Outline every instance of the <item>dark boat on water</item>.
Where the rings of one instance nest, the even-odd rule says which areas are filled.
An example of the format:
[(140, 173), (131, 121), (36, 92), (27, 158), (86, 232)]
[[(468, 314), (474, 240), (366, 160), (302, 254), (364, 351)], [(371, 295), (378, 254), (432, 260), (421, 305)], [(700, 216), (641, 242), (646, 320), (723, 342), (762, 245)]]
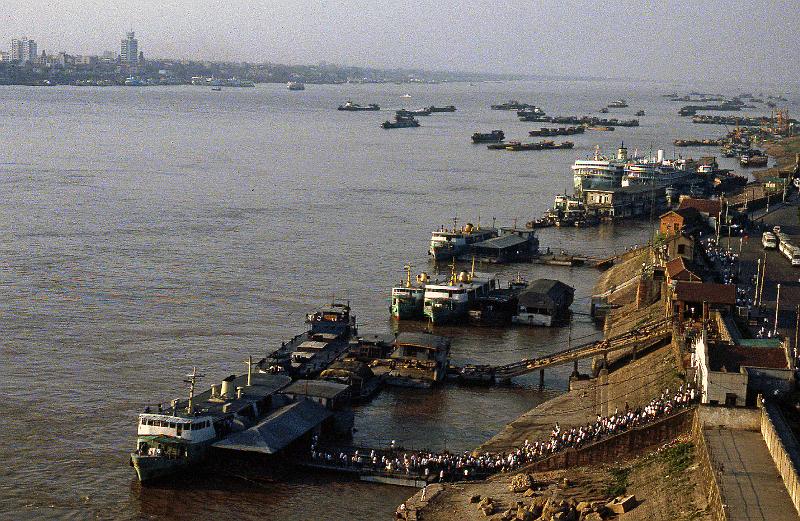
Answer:
[(636, 116), (644, 116), (646, 115), (644, 110), (640, 110), (635, 113)]
[(500, 142), (505, 139), (505, 133), (501, 130), (493, 130), (488, 133), (481, 133), (477, 132), (473, 134), (471, 139), (475, 143), (483, 143)]
[(581, 134), (585, 132), (585, 126), (574, 126), (576, 127), (547, 128), (543, 127), (538, 130), (533, 130), (529, 131), (529, 135), (533, 137), (546, 137), (566, 135), (570, 135)]
[(525, 103), (521, 103), (516, 100), (512, 100), (506, 103), (490, 105), (492, 110), (513, 110), (536, 109), (535, 105)]
[(337, 110), (344, 111), (376, 111), (380, 110), (379, 105), (375, 104), (371, 104), (364, 106), (356, 104), (351, 101), (347, 101), (344, 105), (340, 105)]
[(420, 125), (419, 121), (412, 116), (404, 117), (406, 116), (395, 115), (395, 121), (385, 121), (381, 126), (385, 129), (406, 128), (419, 127)]
[(437, 107), (432, 105), (428, 107), (425, 109), (431, 113), (450, 112), (454, 112), (456, 111), (456, 107), (454, 105), (450, 105), (441, 107)]
[(508, 144), (504, 150), (515, 151), (543, 150), (562, 149), (570, 149), (574, 147), (574, 143), (569, 141), (565, 141), (561, 143), (557, 143), (550, 141), (543, 140), (543, 141), (532, 143), (521, 143), (517, 142)]
[(429, 116), (431, 113), (431, 111), (427, 109), (414, 109), (410, 110), (406, 109), (400, 109), (396, 111), (396, 115), (400, 117), (408, 118), (412, 118), (416, 116)]

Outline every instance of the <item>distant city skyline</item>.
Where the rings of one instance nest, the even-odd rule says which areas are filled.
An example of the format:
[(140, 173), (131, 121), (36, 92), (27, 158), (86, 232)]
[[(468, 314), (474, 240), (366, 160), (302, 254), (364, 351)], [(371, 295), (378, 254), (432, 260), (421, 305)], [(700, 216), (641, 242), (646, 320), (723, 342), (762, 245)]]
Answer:
[(174, 4), (146, 0), (136, 4), (114, 0), (65, 0), (57, 5), (32, 0), (12, 0), (0, 17), (6, 43), (25, 34), (38, 42), (39, 52), (99, 55), (108, 50), (119, 49), (120, 36), (133, 30), (149, 57), (241, 62), (303, 64), (325, 61), (343, 65), (383, 68), (409, 68), (531, 75), (644, 79), (684, 82), (717, 80), (721, 82), (794, 84), (800, 82), (800, 72), (793, 63), (800, 50), (795, 34), (800, 33), (800, 21), (793, 1), (773, 0), (749, 5), (721, 0), (706, 0), (689, 4), (671, 0), (648, 6), (635, 0), (619, 0), (599, 6), (592, 1), (510, 1), (502, 6), (492, 5), (466, 8), (450, 0), (422, 0), (409, 4), (377, 0), (343, 0), (328, 4), (307, 4), (285, 0), (259, 1), (243, 0), (224, 9), (203, 1)]

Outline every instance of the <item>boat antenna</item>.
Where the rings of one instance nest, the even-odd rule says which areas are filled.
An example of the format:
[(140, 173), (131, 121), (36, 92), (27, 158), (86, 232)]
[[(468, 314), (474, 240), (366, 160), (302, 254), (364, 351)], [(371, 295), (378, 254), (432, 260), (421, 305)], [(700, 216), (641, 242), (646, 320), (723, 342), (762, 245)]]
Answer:
[(453, 231), (454, 233), (457, 232), (457, 224), (458, 220), (457, 216), (454, 216), (453, 223), (454, 221), (454, 226)]
[(186, 375), (185, 383), (190, 383), (189, 397), (187, 411), (188, 414), (193, 414), (194, 411), (193, 406), (193, 402), (195, 387), (197, 379), (205, 376), (205, 375), (197, 373), (196, 366), (194, 366), (192, 374)]
[(474, 277), (475, 269), (475, 257), (473, 254), (472, 259), (472, 263), (470, 275), (470, 281), (472, 281)]
[(407, 264), (403, 267), (406, 272), (406, 287), (410, 288), (411, 286), (411, 271), (412, 267), (411, 264)]
[(481, 215), (480, 210), (478, 214), (477, 225), (477, 230), (480, 230)]
[(246, 363), (247, 365), (247, 385), (248, 387), (252, 385), (252, 356), (248, 354), (248, 358)]

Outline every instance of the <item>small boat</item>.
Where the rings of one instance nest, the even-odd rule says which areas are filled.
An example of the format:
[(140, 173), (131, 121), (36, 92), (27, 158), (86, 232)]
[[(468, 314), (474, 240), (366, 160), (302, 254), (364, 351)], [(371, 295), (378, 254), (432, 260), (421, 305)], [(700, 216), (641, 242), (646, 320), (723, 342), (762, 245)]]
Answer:
[(640, 110), (635, 113), (636, 116), (644, 116), (646, 115), (644, 110)]
[(628, 105), (624, 99), (619, 99), (609, 103), (608, 107), (613, 108), (624, 108), (628, 107)]
[(616, 129), (615, 128), (611, 126), (595, 125), (593, 126), (589, 126), (588, 125), (587, 130), (601, 131), (613, 131)]
[(220, 86), (215, 86), (210, 89), (213, 91), (217, 91), (217, 92), (222, 90), (222, 87)]
[(397, 116), (405, 117), (424, 116), (429, 116), (432, 112), (426, 108), (423, 109), (414, 109), (410, 110), (406, 109), (400, 109), (395, 112)]
[(537, 108), (535, 105), (525, 103), (521, 103), (516, 100), (512, 100), (506, 103), (490, 105), (492, 110), (523, 110), (528, 109), (533, 110)]
[(543, 141), (532, 143), (525, 143), (513, 142), (506, 145), (504, 149), (511, 151), (547, 150), (556, 149), (569, 149), (574, 147), (574, 143), (569, 141), (562, 142), (557, 144), (552, 141), (543, 140)]
[(609, 113), (609, 109), (604, 107), (605, 108), (601, 108), (599, 112), (602, 113)]
[(420, 122), (413, 117), (405, 117), (397, 115), (395, 117), (395, 121), (385, 121), (381, 126), (385, 129), (405, 128), (420, 127)]
[(401, 96), (403, 98), (409, 98), (413, 97), (409, 94), (407, 93)]
[(456, 107), (454, 105), (450, 105), (441, 107), (437, 107), (432, 105), (428, 107), (425, 109), (431, 113), (448, 112), (454, 112), (456, 111)]
[(287, 86), (288, 90), (293, 91), (300, 91), (305, 90), (305, 86), (304, 83), (296, 81), (288, 81)]
[(344, 105), (340, 105), (337, 110), (344, 111), (376, 111), (380, 110), (379, 105), (375, 104), (371, 104), (364, 106), (356, 104), (351, 101), (347, 101)]
[(497, 142), (502, 142), (505, 138), (504, 132), (501, 130), (493, 130), (488, 133), (481, 133), (477, 132), (473, 134), (471, 139), (474, 143)]

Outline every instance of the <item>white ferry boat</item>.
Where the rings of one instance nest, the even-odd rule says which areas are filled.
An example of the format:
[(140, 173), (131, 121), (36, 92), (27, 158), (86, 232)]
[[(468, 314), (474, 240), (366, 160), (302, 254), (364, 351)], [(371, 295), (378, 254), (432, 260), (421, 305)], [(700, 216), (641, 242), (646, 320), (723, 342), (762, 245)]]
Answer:
[(618, 150), (615, 158), (601, 156), (599, 147), (596, 147), (594, 157), (589, 159), (576, 160), (572, 167), (575, 192), (579, 193), (586, 189), (605, 189), (621, 187), (626, 165), (628, 161), (628, 154), (623, 142)]
[(691, 162), (683, 161), (664, 161), (663, 156), (663, 150), (659, 150), (657, 158), (652, 160), (631, 162), (625, 166), (625, 172), (622, 181), (622, 187), (644, 185), (656, 188), (665, 187), (687, 181), (696, 175), (697, 170), (693, 167)]
[(195, 386), (198, 378), (203, 377), (194, 370), (185, 381), (190, 384), (189, 400), (174, 400), (169, 408), (163, 408), (159, 404), (154, 412), (148, 407), (138, 417), (136, 450), (130, 454), (130, 464), (135, 470), (140, 481), (145, 483), (172, 475), (205, 462), (212, 445), (233, 433), (241, 431), (259, 422), (269, 414), (271, 396), (291, 382), (289, 376), (257, 373), (252, 372), (252, 360), (248, 359), (248, 373), (240, 376), (231, 375), (205, 392), (195, 395)]
[(461, 272), (456, 275), (455, 264), (451, 265), (452, 271), (450, 280), (445, 284), (427, 284), (425, 288), (424, 301), (424, 315), (435, 324), (447, 323), (462, 320), (467, 320), (470, 305), (479, 298), (487, 295), (493, 290), (498, 288), (498, 282), (496, 278), (488, 274), (475, 274), (473, 262), (472, 272)]
[(455, 218), (453, 229), (449, 230), (445, 229), (444, 226), (432, 233), (428, 254), (432, 257), (434, 261), (449, 260), (468, 252), (472, 244), (484, 241), (498, 236), (498, 231), (494, 228), (484, 228), (468, 223), (459, 229), (457, 226), (457, 221)]

